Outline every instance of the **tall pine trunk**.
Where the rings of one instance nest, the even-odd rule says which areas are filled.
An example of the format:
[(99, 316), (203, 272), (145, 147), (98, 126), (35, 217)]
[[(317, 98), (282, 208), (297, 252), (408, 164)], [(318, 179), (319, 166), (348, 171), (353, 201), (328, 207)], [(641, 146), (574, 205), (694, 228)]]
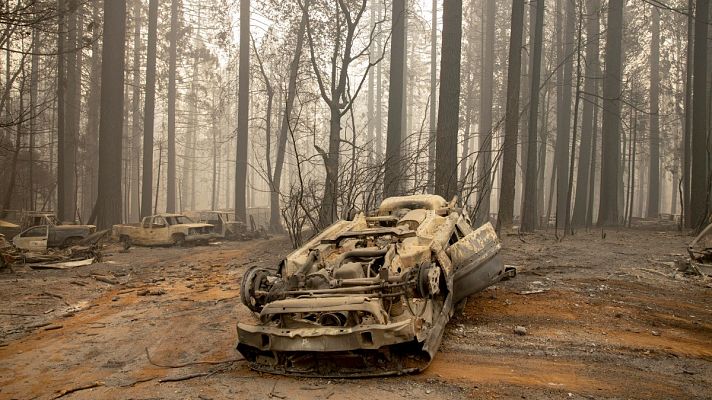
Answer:
[(603, 104), (601, 172), (600, 197), (598, 220), (598, 226), (619, 225), (619, 201), (618, 197), (620, 158), (620, 128), (622, 81), (622, 67), (621, 63), (622, 55), (623, 16), (624, 0), (610, 0), (608, 11), (608, 28), (606, 38), (605, 72), (603, 79)]
[(65, 177), (71, 175), (70, 185), (65, 191), (69, 204), (65, 203), (67, 212), (71, 212), (68, 218), (73, 221), (79, 217), (78, 212), (78, 177), (77, 154), (81, 115), (81, 93), (83, 29), (83, 16), (82, 3), (78, 0), (71, 0), (68, 2), (69, 8), (69, 19), (66, 48), (68, 52), (66, 56), (67, 87), (65, 109), (65, 163)]
[(29, 208), (35, 211), (35, 200), (36, 196), (34, 174), (35, 161), (34, 156), (37, 131), (36, 132), (37, 121), (41, 113), (37, 110), (38, 94), (39, 89), (38, 85), (39, 77), (39, 64), (40, 32), (36, 27), (32, 29), (32, 48), (30, 80), (30, 110), (31, 114), (30, 125), (29, 156), (28, 185), (30, 196)]
[(146, 91), (144, 100), (143, 149), (142, 187), (141, 200), (141, 218), (151, 214), (152, 206), (153, 160), (154, 120), (155, 110), (156, 74), (157, 27), (158, 7), (158, 0), (149, 0), (148, 31), (147, 57), (146, 70)]
[(479, 225), (489, 221), (490, 203), (490, 193), (492, 170), (492, 130), (494, 65), (495, 59), (495, 35), (496, 1), (484, 1), (483, 23), (484, 27), (484, 43), (482, 57), (481, 96), (480, 106), (479, 135), (480, 153), (478, 159), (477, 188), (478, 192), (477, 203), (477, 209), (475, 223)]
[(102, 82), (100, 112), (99, 167), (99, 180), (97, 214), (97, 228), (106, 230), (115, 224), (121, 223), (122, 201), (121, 190), (122, 166), (122, 114), (115, 110), (123, 110), (124, 70), (124, 57), (126, 26), (125, 18), (126, 14), (126, 0), (113, 0), (104, 2), (104, 38), (102, 56)]
[(249, 131), (248, 133), (249, 119), (249, 95), (250, 75), (249, 71), (250, 63), (250, 0), (240, 0), (240, 32), (238, 100), (238, 114), (237, 135), (235, 181), (235, 197), (234, 201), (235, 215), (236, 220), (247, 222), (247, 208), (246, 201)]
[(709, 12), (709, 0), (698, 0), (696, 4), (695, 19), (694, 66), (692, 132), (691, 143), (690, 197), (689, 216), (692, 228), (698, 228), (704, 223), (707, 215), (707, 192), (708, 186), (707, 173), (707, 139), (708, 129), (707, 88), (707, 75), (708, 67), (707, 63), (708, 43), (706, 39), (708, 34)]
[[(69, 166), (68, 155), (66, 149), (66, 106), (66, 87), (67, 83), (66, 74), (66, 35), (67, 25), (66, 21), (67, 11), (66, 0), (57, 0), (58, 23), (57, 48), (57, 166), (57, 216), (62, 221), (72, 217), (73, 213), (71, 209), (71, 195), (73, 192), (72, 186), (73, 175)], [(6, 74), (6, 81), (10, 81), (7, 77), (10, 74)]]
[(435, 144), (436, 141), (437, 93), (437, 6), (438, 8), (437, 0), (432, 0), (431, 28), (430, 59), (430, 96), (429, 113), (428, 158), (428, 192), (434, 191), (434, 176), (436, 151)]
[(683, 159), (682, 166), (683, 170), (682, 177), (682, 199), (681, 208), (684, 226), (688, 228), (692, 226), (689, 209), (690, 207), (690, 182), (691, 160), (691, 148), (693, 104), (692, 91), (693, 82), (694, 40), (694, 14), (693, 12), (694, 4), (693, 0), (689, 0), (688, 5), (686, 63), (685, 100), (685, 115), (684, 132), (682, 136), (682, 143), (681, 148), (683, 152)]
[[(376, 159), (379, 163), (383, 156), (383, 129), (382, 112), (383, 108), (382, 101), (383, 96), (382, 71), (382, 63), (378, 63), (376, 70), (376, 108), (375, 112), (376, 126), (375, 150), (376, 154)], [(377, 17), (379, 21), (383, 21), (383, 8), (381, 2), (375, 2), (377, 5)], [(376, 46), (380, 51), (382, 48), (382, 41), (381, 36), (379, 33), (376, 37)]]
[(564, 2), (564, 15), (556, 16), (563, 24), (560, 41), (559, 65), (563, 64), (560, 71), (557, 89), (558, 104), (557, 109), (557, 137), (555, 151), (556, 175), (556, 211), (557, 221), (564, 222), (566, 210), (566, 199), (569, 182), (569, 153), (571, 121), (573, 56), (573, 42), (575, 35), (575, 6), (572, 0), (559, 0)]
[(652, 10), (652, 26), (651, 31), (652, 35), (650, 55), (650, 117), (649, 150), (650, 154), (648, 200), (647, 217), (658, 219), (660, 212), (660, 129), (659, 125), (660, 73), (660, 12), (657, 6), (651, 6)]
[(90, 65), (89, 80), (89, 91), (87, 103), (87, 121), (85, 143), (86, 143), (85, 178), (85, 183), (83, 186), (83, 211), (84, 215), (91, 215), (96, 206), (98, 187), (98, 152), (99, 130), (99, 117), (100, 95), (101, 85), (100, 81), (101, 77), (101, 18), (100, 13), (102, 0), (92, 0), (92, 56)]
[(394, 0), (392, 11), (392, 36), (390, 68), (389, 101), (387, 129), (387, 138), (384, 185), (384, 197), (391, 197), (400, 194), (402, 184), (401, 180), (403, 172), (401, 158), (401, 146), (403, 142), (403, 114), (404, 74), (405, 16), (405, 0)]
[(131, 171), (132, 175), (129, 179), (132, 181), (130, 198), (129, 221), (138, 221), (140, 213), (140, 179), (141, 133), (141, 109), (140, 105), (141, 93), (140, 79), (141, 75), (141, 1), (135, 0), (133, 5), (134, 21), (134, 44), (133, 63), (132, 112), (132, 118), (131, 165)]
[[(538, 141), (538, 124), (539, 90), (541, 75), (541, 64), (543, 41), (543, 26), (545, 7), (544, 0), (536, 0), (536, 13), (532, 47), (532, 54), (530, 58), (530, 68), (531, 73), (530, 84), (530, 106), (528, 126), (527, 151), (527, 162), (522, 200), (523, 204), (521, 222), (521, 231), (530, 232), (538, 227), (538, 192), (544, 188), (537, 187), (538, 181), (537, 147)], [(540, 168), (545, 167), (541, 164)]]
[(439, 103), (436, 142), (435, 193), (440, 195), (449, 200), (456, 194), (457, 186), (457, 147), (460, 101), (460, 76), (462, 25), (462, 0), (445, 0), (443, 6), (443, 24)]
[[(368, 164), (372, 166), (373, 160), (375, 122), (374, 118), (375, 100), (376, 95), (375, 90), (375, 70), (370, 70), (368, 73), (368, 86), (367, 109), (367, 130), (366, 145)], [(375, 33), (376, 23), (376, 2), (372, 2), (369, 6), (369, 15), (370, 31)], [(369, 63), (373, 63), (376, 59), (375, 54), (379, 49), (374, 48), (375, 43), (371, 43), (371, 47), (369, 50)]]
[[(199, 50), (194, 52), (190, 91), (189, 98), (189, 105), (188, 122), (184, 137), (184, 148), (182, 169), (181, 190), (182, 208), (185, 210), (195, 210), (194, 197), (196, 189), (194, 184), (195, 168), (195, 150), (198, 125), (198, 105), (197, 84), (199, 73)], [(194, 46), (200, 46), (196, 42)]]
[(178, 0), (171, 0), (171, 10), (169, 40), (169, 51), (168, 92), (168, 110), (167, 155), (168, 159), (166, 188), (167, 192), (166, 208), (166, 212), (172, 213), (176, 211), (176, 148), (175, 144), (176, 126), (176, 72), (177, 52), (178, 22)]
[(598, 103), (598, 82), (601, 78), (597, 76), (599, 68), (600, 27), (599, 22), (600, 0), (587, 0), (586, 5), (587, 13), (586, 32), (587, 42), (585, 46), (586, 57), (585, 72), (586, 76), (584, 85), (585, 99), (583, 105), (581, 127), (581, 144), (579, 150), (579, 155), (573, 216), (571, 224), (574, 228), (586, 225), (589, 203), (589, 192), (590, 182), (595, 174), (592, 164), (595, 154), (593, 154), (593, 143), (594, 131), (598, 129), (594, 116)]
[(524, 19), (524, 0), (512, 0), (511, 33), (510, 39), (507, 90), (507, 101), (505, 121), (505, 133), (503, 149), (503, 157), (501, 179), (501, 193), (499, 199), (498, 228), (510, 229), (512, 225), (514, 205), (517, 153), (517, 144), (519, 121), (519, 104), (521, 69), (521, 54)]

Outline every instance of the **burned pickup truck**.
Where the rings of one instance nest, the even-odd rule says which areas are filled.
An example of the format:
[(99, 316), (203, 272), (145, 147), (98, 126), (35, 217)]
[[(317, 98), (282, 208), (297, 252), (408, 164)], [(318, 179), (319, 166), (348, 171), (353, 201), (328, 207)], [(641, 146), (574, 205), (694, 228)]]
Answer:
[(462, 304), (467, 297), (482, 290), (509, 275), (498, 255), (501, 245), (490, 223), (473, 230), (466, 211), (436, 195), (419, 195), (385, 199), (374, 216), (357, 215), (352, 221), (339, 221), (287, 257), (276, 269), (253, 267), (246, 272), (241, 283), (242, 302), (259, 316), (256, 324), (238, 323), (238, 349), (254, 369), (272, 373), (305, 376), (339, 377), (396, 375), (421, 371), (429, 365), (440, 345), (445, 327), (458, 304)]
[(39, 252), (43, 252), (50, 248), (64, 248), (69, 247), (78, 243), (90, 235), (96, 233), (96, 227), (93, 225), (41, 225), (39, 226), (34, 226), (23, 231), (14, 237), (12, 242), (15, 247), (22, 250)]
[(173, 245), (184, 246), (188, 243), (202, 242), (206, 243), (216, 237), (211, 224), (196, 223), (186, 216), (179, 214), (160, 214), (158, 215), (144, 217), (141, 223), (128, 225), (114, 225), (112, 231), (112, 236), (120, 241), (125, 249), (129, 249), (132, 245), (147, 246), (169, 246)]
[(197, 213), (197, 222), (211, 224), (216, 237), (228, 240), (243, 240), (241, 241), (263, 238), (270, 238), (265, 230), (257, 227), (251, 215), (250, 218), (250, 229), (244, 222), (234, 220), (234, 213), (223, 211), (202, 211)]

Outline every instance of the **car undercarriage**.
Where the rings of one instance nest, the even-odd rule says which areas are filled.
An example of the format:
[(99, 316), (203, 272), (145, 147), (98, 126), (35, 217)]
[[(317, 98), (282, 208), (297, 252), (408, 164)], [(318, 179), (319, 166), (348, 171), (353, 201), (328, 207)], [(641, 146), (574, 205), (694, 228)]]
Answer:
[(350, 221), (338, 221), (286, 258), (277, 270), (259, 267), (251, 267), (242, 279), (241, 290), (242, 303), (257, 314), (257, 323), (238, 323), (238, 348), (253, 369), (272, 373), (305, 376), (342, 377), (397, 375), (422, 371), (429, 365), (440, 345), (445, 327), (456, 307), (471, 296), (515, 272), (506, 270), (498, 255), (500, 242), (490, 223), (473, 230), (466, 211), (434, 194), (387, 198), (372, 217), (360, 214)]

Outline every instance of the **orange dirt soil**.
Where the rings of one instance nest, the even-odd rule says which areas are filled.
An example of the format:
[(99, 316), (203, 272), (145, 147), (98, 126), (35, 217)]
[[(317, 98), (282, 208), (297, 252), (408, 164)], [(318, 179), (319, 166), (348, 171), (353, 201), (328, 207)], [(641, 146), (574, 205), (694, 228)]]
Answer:
[[(0, 399), (51, 399), (73, 390), (61, 398), (243, 399), (287, 398), (291, 399), (536, 398), (712, 398), (712, 284), (707, 280), (677, 272), (672, 263), (681, 259), (689, 236), (643, 229), (600, 232), (581, 232), (557, 242), (551, 233), (504, 237), (504, 261), (519, 268), (518, 276), (470, 298), (463, 312), (451, 319), (439, 352), (430, 367), (420, 375), (378, 379), (352, 380), (302, 379), (261, 374), (249, 370), (236, 349), (236, 321), (254, 318), (239, 301), (239, 284), (243, 272), (251, 265), (276, 265), (289, 251), (288, 239), (280, 237), (267, 241), (231, 242), (192, 248), (134, 248), (124, 253), (111, 246), (103, 263), (64, 271), (35, 271), (24, 267), (0, 274), (0, 297), (4, 306), (0, 318)], [(525, 327), (526, 335), (515, 335), (514, 326)], [(98, 281), (96, 275), (116, 284)]]

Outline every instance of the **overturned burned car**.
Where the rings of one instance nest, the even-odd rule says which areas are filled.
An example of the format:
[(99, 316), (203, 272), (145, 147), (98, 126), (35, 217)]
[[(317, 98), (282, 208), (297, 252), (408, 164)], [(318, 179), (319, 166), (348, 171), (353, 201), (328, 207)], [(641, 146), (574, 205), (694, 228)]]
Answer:
[(276, 270), (254, 267), (246, 272), (241, 285), (242, 302), (251, 310), (259, 314), (259, 324), (238, 323), (238, 348), (253, 369), (273, 373), (306, 376), (341, 377), (395, 375), (421, 371), (428, 366), (440, 345), (445, 327), (458, 303), (509, 275), (498, 255), (501, 245), (490, 223), (476, 230), (471, 227), (467, 213), (435, 194), (384, 199), (375, 216), (358, 215), (351, 221), (339, 221), (287, 257)]

